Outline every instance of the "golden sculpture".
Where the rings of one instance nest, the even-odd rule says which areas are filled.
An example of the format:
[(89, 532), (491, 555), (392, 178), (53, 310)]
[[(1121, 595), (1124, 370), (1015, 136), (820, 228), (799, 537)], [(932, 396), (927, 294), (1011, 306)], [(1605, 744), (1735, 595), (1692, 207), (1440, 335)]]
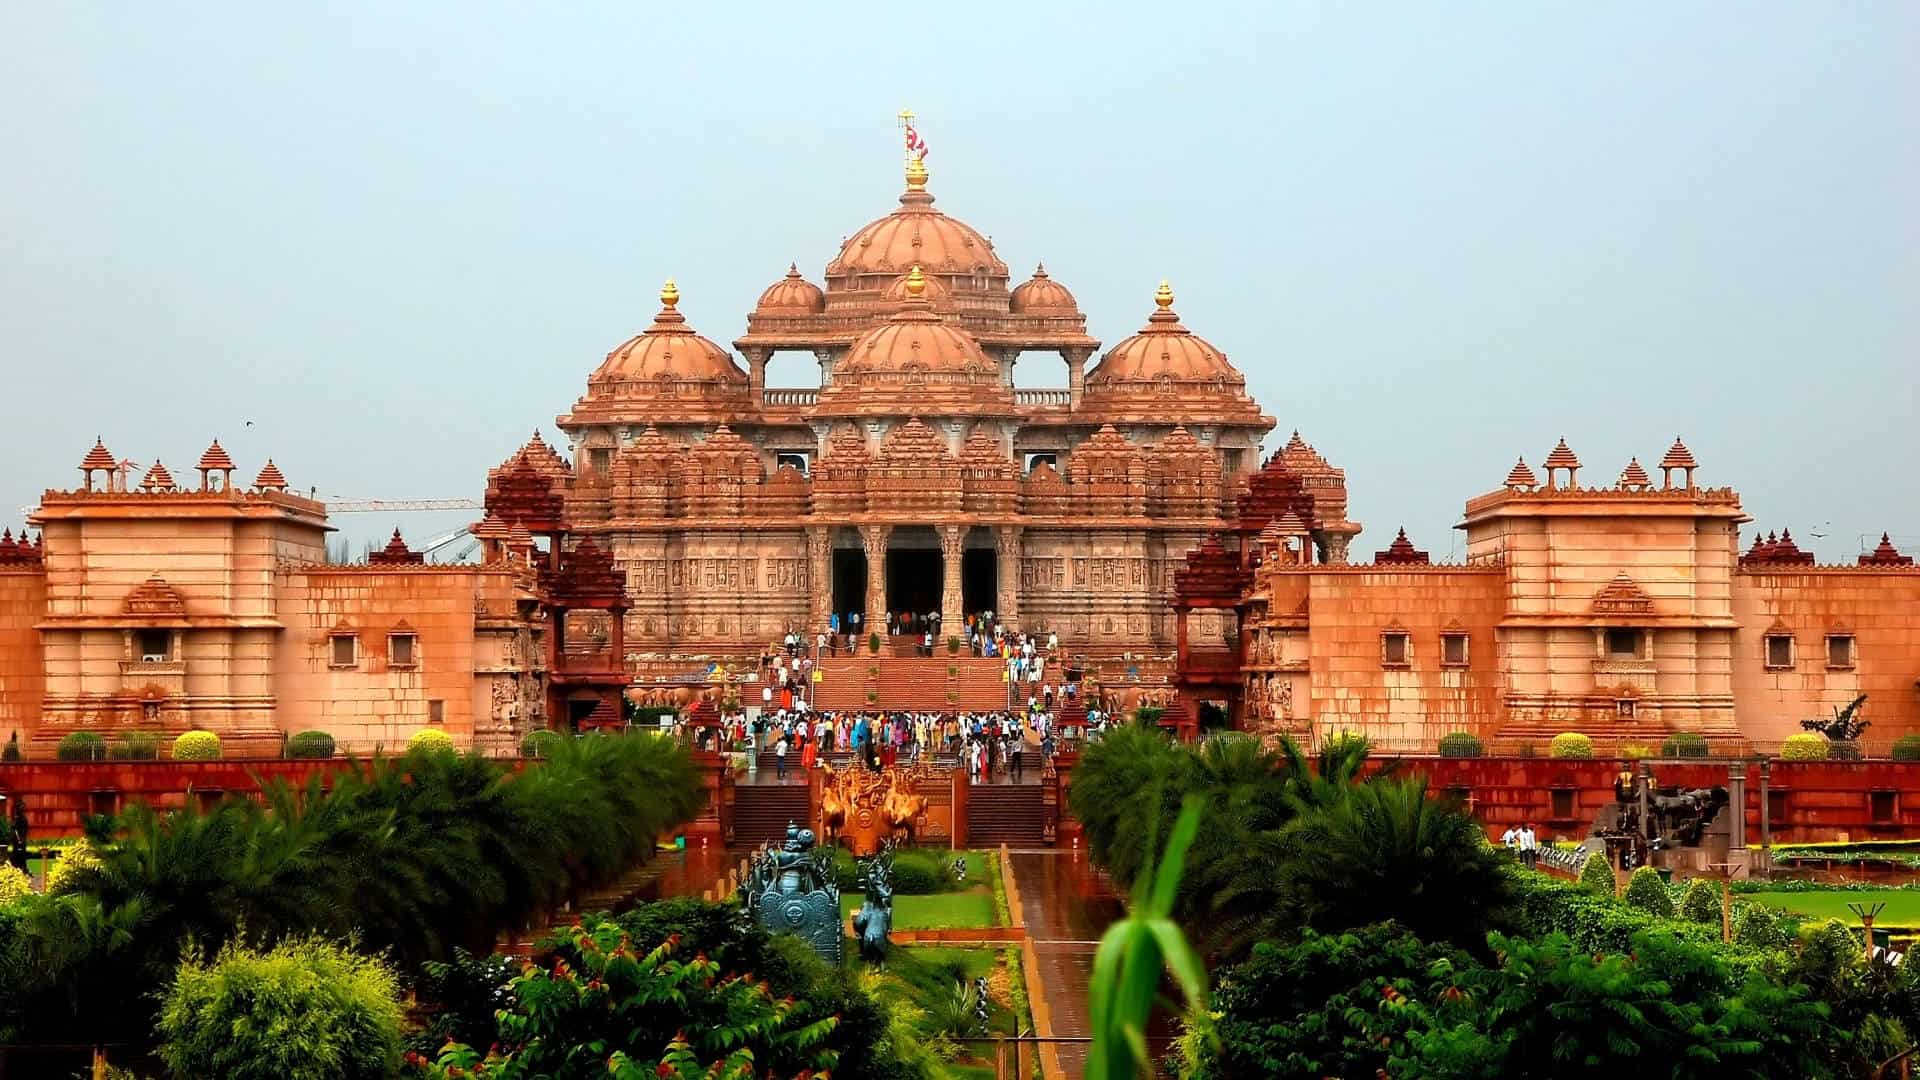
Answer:
[(841, 843), (856, 855), (868, 855), (878, 850), (883, 840), (892, 838), (911, 845), (923, 822), (929, 799), (918, 791), (923, 783), (944, 782), (945, 777), (924, 764), (895, 766), (877, 773), (856, 767), (841, 771), (826, 765), (821, 804), (822, 837), (829, 843)]

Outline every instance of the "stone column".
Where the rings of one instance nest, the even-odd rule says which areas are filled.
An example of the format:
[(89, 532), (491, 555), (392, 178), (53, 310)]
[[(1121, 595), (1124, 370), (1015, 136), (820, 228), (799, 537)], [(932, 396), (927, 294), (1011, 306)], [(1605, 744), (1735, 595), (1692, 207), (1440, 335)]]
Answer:
[(771, 350), (762, 348), (743, 349), (743, 354), (748, 361), (750, 397), (754, 407), (758, 408), (764, 403), (765, 375), (766, 366)]
[(892, 526), (882, 525), (862, 525), (860, 531), (867, 561), (866, 610), (864, 614), (863, 633), (883, 633), (886, 626), (886, 554)]
[(939, 526), (939, 537), (943, 559), (941, 618), (942, 636), (961, 634), (964, 624), (962, 574), (964, 543), (968, 527), (961, 525)]
[(823, 632), (828, 624), (833, 591), (831, 534), (826, 527), (808, 527), (807, 532), (807, 572), (809, 636)]
[(1730, 819), (1729, 824), (1728, 877), (1747, 877), (1749, 855), (1746, 843), (1746, 765), (1744, 761), (1735, 761), (1728, 765), (1728, 790)]
[(1062, 354), (1068, 366), (1068, 385), (1071, 410), (1078, 410), (1081, 406), (1084, 391), (1086, 363), (1092, 353), (1092, 349), (1078, 348), (1062, 349)]
[(996, 620), (1014, 629), (1019, 628), (1019, 566), (1023, 531), (1021, 527), (1002, 525), (995, 528), (996, 554), (997, 558), (996, 571), (998, 601), (995, 610)]
[(816, 359), (820, 368), (820, 384), (823, 389), (831, 382), (834, 373), (836, 354), (835, 350), (827, 348), (814, 349)]
[(1760, 851), (1759, 865), (1764, 870), (1771, 871), (1770, 777), (1770, 759), (1762, 758), (1759, 763), (1759, 801)]

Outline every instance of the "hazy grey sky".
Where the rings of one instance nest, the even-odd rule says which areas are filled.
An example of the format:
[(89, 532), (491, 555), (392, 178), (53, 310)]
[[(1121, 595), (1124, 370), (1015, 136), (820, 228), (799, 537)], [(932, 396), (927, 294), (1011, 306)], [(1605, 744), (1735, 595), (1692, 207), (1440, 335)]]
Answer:
[[(1228, 352), (1284, 437), (1295, 426), (1347, 473), (1362, 554), (1386, 545), (1398, 525), (1443, 557), (1464, 499), (1498, 485), (1518, 454), (1535, 464), (1563, 433), (1599, 481), (1684, 434), (1708, 483), (1735, 485), (1761, 529), (1785, 526), (1835, 560), (1884, 528), (1920, 549), (1915, 383), (1920, 367), (1920, 4), (891, 4), (854, 15), (833, 4), (583, 4), (565, 14), (480, 4), (304, 5), (12, 3), (0, 5), (0, 447), (0, 521), (47, 486), (69, 487), (96, 432), (119, 454), (185, 471), (217, 435), (250, 474), (271, 453), (296, 487), (361, 497), (475, 496), (489, 467), (572, 404), (605, 351), (651, 321), (661, 279), (675, 276), (693, 327), (730, 342), (759, 291), (795, 260), (814, 281), (844, 235), (892, 208), (901, 185), (895, 110), (918, 111), (939, 206), (987, 232), (1019, 278), (1043, 258), (1109, 346), (1142, 325), (1159, 278), (1171, 278), (1187, 325)], [(401, 519), (347, 522), (363, 536)], [(409, 535), (448, 526), (421, 516)]]

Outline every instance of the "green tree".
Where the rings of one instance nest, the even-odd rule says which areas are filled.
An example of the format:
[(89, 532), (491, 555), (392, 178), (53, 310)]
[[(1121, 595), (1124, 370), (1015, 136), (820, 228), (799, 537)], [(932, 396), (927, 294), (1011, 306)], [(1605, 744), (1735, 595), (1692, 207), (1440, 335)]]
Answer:
[(1701, 878), (1696, 878), (1689, 882), (1682, 896), (1679, 913), (1682, 918), (1692, 922), (1717, 926), (1721, 924), (1723, 915), (1720, 891), (1713, 883)]
[(1655, 868), (1642, 866), (1632, 872), (1622, 899), (1628, 905), (1658, 917), (1671, 918), (1675, 913), (1672, 897)]
[(160, 1008), (161, 1056), (174, 1075), (183, 1079), (220, 1076), (229, 1080), (377, 1080), (391, 1075), (399, 1064), (401, 1011), (396, 977), (382, 962), (318, 938), (291, 939), (265, 952), (237, 942), (228, 945), (209, 963), (191, 949), (182, 960)]
[(1618, 894), (1618, 880), (1614, 869), (1604, 852), (1597, 852), (1588, 856), (1582, 866), (1579, 878), (1580, 886), (1598, 894), (1611, 898)]

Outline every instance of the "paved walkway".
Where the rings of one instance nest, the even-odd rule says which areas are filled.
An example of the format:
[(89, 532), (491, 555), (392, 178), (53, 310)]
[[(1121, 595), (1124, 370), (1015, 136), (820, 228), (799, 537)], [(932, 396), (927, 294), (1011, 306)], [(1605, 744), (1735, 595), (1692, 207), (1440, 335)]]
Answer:
[[(1111, 923), (1124, 916), (1124, 909), (1104, 875), (1093, 868), (1082, 851), (1034, 851), (1009, 854), (1028, 934), (1032, 941), (1041, 985), (1029, 988), (1030, 995), (1043, 996), (1051, 1016), (1051, 1036), (1084, 1038), (1091, 1034), (1087, 992), (1099, 939)], [(1057, 1047), (1058, 1059), (1066, 1076), (1076, 1077), (1084, 1074), (1085, 1044), (1062, 1044)]]

